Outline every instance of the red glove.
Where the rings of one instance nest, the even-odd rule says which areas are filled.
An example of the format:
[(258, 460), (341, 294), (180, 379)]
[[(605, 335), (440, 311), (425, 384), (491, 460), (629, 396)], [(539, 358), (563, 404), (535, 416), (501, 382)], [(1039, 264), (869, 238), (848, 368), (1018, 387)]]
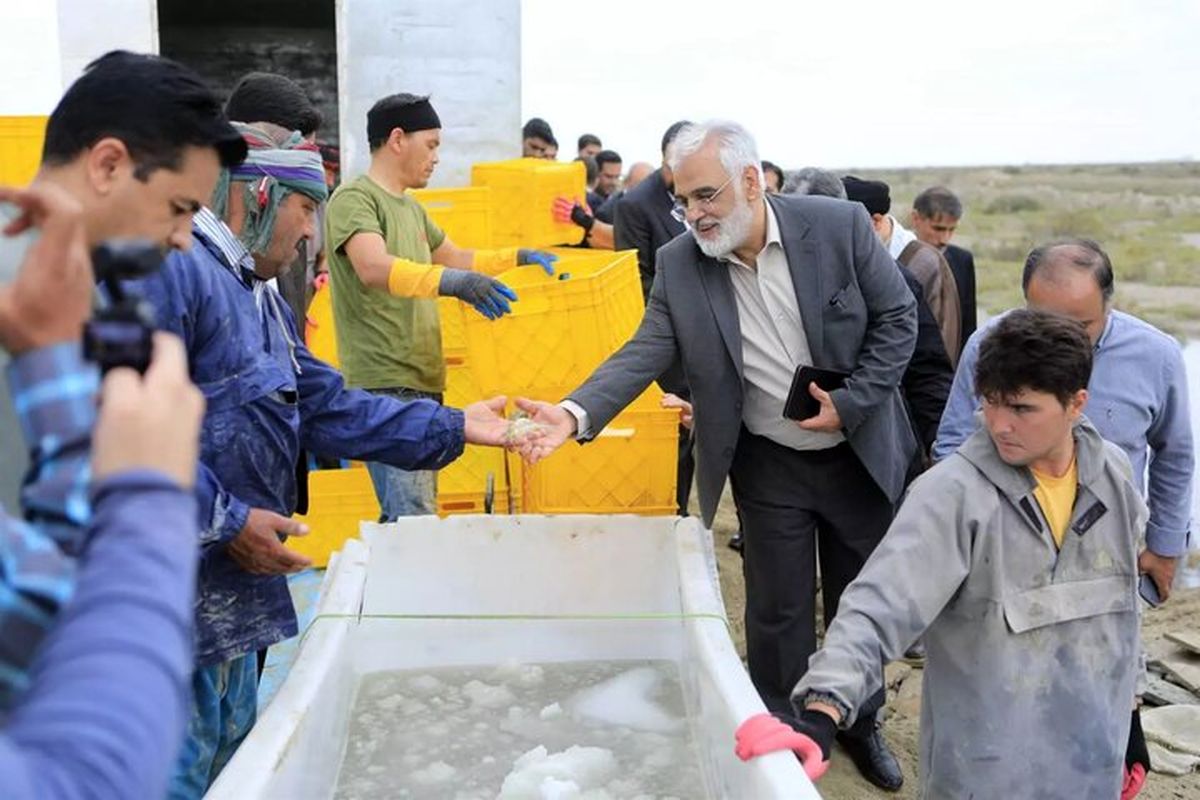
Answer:
[(1150, 759), (1140, 718), (1140, 711), (1136, 709), (1132, 711), (1130, 731), (1125, 758), (1124, 776), (1121, 800), (1131, 800), (1138, 794), (1145, 783), (1150, 764)]
[(820, 778), (828, 768), (829, 764), (820, 744), (809, 736), (798, 732), (774, 716), (763, 713), (751, 717), (741, 724), (735, 734), (735, 754), (743, 761), (775, 751), (792, 750), (799, 758), (807, 776), (814, 781)]
[(313, 284), (314, 290), (319, 290), (325, 287), (329, 281), (329, 272), (321, 272), (314, 277)]
[(555, 198), (552, 207), (552, 213), (556, 222), (563, 224), (567, 224), (571, 222), (571, 213), (576, 204), (575, 201), (567, 197), (560, 196)]
[(1122, 791), (1120, 796), (1120, 800), (1131, 800), (1138, 794), (1145, 783), (1146, 777), (1146, 771), (1142, 764), (1136, 762), (1131, 768), (1126, 766), (1125, 771)]

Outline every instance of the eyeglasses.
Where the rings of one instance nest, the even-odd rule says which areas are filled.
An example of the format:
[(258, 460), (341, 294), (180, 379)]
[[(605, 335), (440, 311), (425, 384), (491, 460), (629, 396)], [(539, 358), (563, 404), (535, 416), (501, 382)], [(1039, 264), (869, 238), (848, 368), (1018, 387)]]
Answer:
[(718, 189), (706, 194), (702, 189), (689, 200), (687, 197), (677, 198), (671, 210), (671, 216), (679, 222), (686, 224), (689, 207), (692, 202), (703, 211), (707, 212), (720, 194), (734, 179), (731, 175)]

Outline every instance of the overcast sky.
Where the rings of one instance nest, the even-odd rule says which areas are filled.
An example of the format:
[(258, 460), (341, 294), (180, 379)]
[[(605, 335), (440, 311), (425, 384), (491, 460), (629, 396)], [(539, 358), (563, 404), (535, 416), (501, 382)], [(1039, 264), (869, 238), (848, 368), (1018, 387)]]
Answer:
[(746, 125), (757, 138), (760, 154), (785, 166), (896, 166), (1173, 160), (1200, 156), (1200, 0), (1033, 0), (917, 2), (766, 0), (522, 0), (522, 115), (546, 117), (560, 142), (560, 158), (574, 158), (577, 135), (591, 131), (630, 161), (657, 161), (661, 132), (676, 118), (730, 117)]

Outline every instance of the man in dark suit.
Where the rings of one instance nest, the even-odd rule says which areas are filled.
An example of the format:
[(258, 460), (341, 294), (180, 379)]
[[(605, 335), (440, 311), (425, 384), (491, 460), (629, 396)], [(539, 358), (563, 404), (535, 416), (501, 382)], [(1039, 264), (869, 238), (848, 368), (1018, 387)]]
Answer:
[[(655, 260), (658, 249), (685, 231), (685, 224), (673, 216), (673, 177), (667, 161), (667, 151), (678, 132), (688, 121), (678, 121), (668, 128), (661, 139), (662, 166), (625, 194), (615, 208), (613, 235), (615, 250), (636, 249), (644, 299), (648, 299), (655, 272)], [(677, 468), (677, 505), (680, 516), (687, 516), (695, 468), (691, 431), (681, 425), (679, 431), (679, 446)], [(686, 400), (691, 397), (682, 368), (676, 359), (658, 378), (657, 382), (664, 391)]]
[[(646, 313), (634, 337), (559, 405), (522, 399), (517, 404), (550, 429), (532, 457), (544, 456), (569, 438), (589, 441), (678, 356), (692, 392), (700, 503), (705, 523), (710, 526), (728, 476), (745, 531), (746, 635), (750, 675), (769, 710), (790, 715), (789, 692), (805, 672), (815, 645), (815, 568), (818, 544), (826, 618), (833, 619), (842, 590), (852, 581), (888, 528), (917, 446), (898, 387), (913, 350), (917, 332), (916, 301), (859, 205), (818, 197), (765, 196), (754, 139), (737, 123), (714, 122), (682, 128), (669, 156), (678, 213), (691, 230), (660, 249)], [(879, 733), (876, 712), (884, 700), (880, 665), (876, 693), (858, 712), (858, 722), (838, 736), (865, 777), (893, 791), (903, 783), (902, 773)], [(849, 373), (843, 387), (826, 393), (814, 383), (806, 387), (821, 409), (817, 415), (799, 423), (783, 417), (784, 404), (797, 366), (812, 365)]]
[(977, 327), (976, 285), (975, 264), (970, 251), (950, 243), (963, 212), (962, 204), (955, 194), (945, 187), (935, 186), (923, 191), (914, 199), (911, 217), (912, 230), (920, 240), (940, 250), (948, 263), (954, 276), (960, 298), (961, 316), (961, 339), (960, 352)]

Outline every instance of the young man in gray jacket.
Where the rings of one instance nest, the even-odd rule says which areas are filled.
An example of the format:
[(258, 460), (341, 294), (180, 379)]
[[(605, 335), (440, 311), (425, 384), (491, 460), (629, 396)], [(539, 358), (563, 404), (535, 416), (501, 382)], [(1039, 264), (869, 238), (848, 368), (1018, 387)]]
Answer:
[(1074, 321), (1039, 311), (1017, 310), (998, 323), (981, 345), (975, 381), (985, 425), (954, 453), (915, 482), (887, 535), (842, 597), (837, 617), (792, 697), (800, 715), (793, 725), (818, 743), (827, 760), (835, 729), (853, 723), (857, 710), (879, 686), (878, 662), (897, 659), (919, 635), (927, 646), (921, 717), (920, 796), (931, 798), (1116, 798), (1122, 794), (1138, 652), (1137, 541), (1148, 517), (1123, 451), (1102, 439), (1084, 415), (1093, 348), (1083, 327)]

